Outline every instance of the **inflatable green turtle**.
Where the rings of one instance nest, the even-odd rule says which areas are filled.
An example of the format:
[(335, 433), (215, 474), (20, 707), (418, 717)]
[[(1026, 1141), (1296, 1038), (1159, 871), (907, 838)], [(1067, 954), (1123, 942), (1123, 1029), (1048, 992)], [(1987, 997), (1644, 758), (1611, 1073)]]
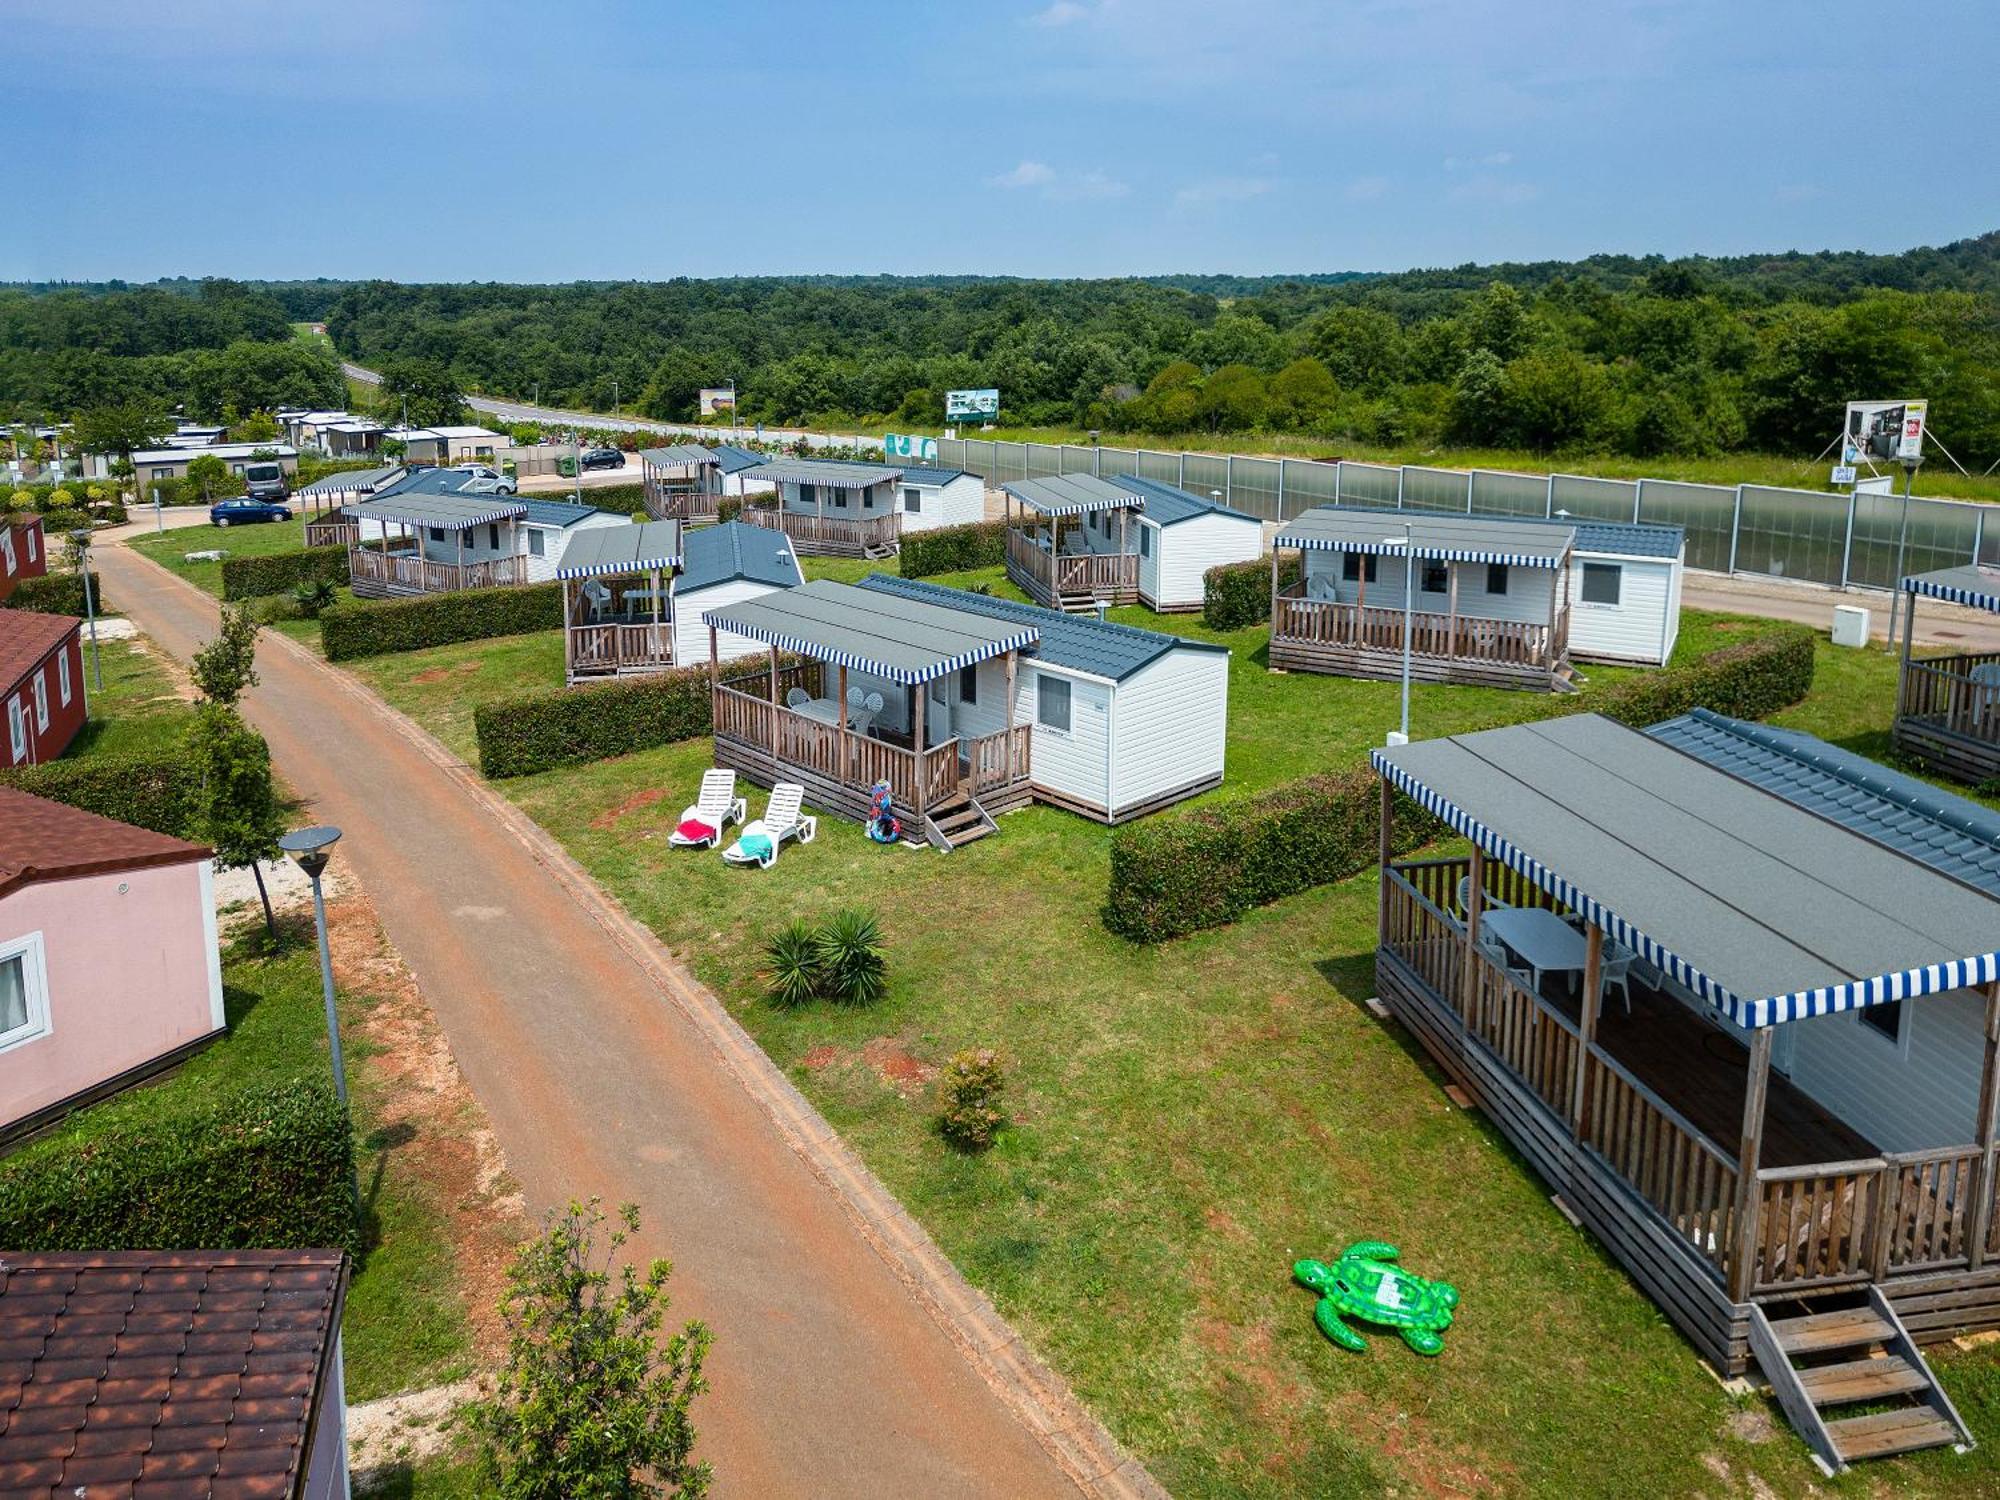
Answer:
[(1386, 1243), (1365, 1241), (1350, 1245), (1332, 1265), (1308, 1258), (1296, 1262), (1293, 1273), (1298, 1281), (1321, 1296), (1314, 1313), (1317, 1326), (1328, 1339), (1348, 1351), (1366, 1353), (1368, 1341), (1342, 1321), (1341, 1314), (1397, 1330), (1414, 1352), (1433, 1357), (1443, 1350), (1442, 1330), (1449, 1326), (1460, 1295), (1451, 1284), (1422, 1278), (1399, 1267), (1399, 1249)]

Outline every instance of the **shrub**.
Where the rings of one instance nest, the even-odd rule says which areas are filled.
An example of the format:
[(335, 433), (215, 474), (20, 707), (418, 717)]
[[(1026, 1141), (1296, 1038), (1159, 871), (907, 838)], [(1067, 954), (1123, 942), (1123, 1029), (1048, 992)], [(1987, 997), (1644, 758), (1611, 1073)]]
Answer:
[[(627, 514), (644, 506), (644, 486), (641, 481), (583, 488), (581, 503), (592, 506), (599, 510), (615, 514)], [(553, 494), (543, 498), (562, 500), (574, 498), (573, 491), (571, 495)]]
[(320, 615), (323, 650), (329, 660), (336, 661), (561, 627), (562, 621), (561, 584), (552, 582), (522, 586), (482, 588), (418, 598), (335, 604)]
[(200, 796), (200, 771), (178, 753), (170, 755), (90, 756), (0, 770), (0, 784), (175, 837), (192, 837)]
[(867, 909), (853, 908), (835, 912), (815, 934), (821, 978), (820, 992), (840, 1004), (859, 1006), (875, 1004), (886, 989), (886, 961), (881, 949), (881, 936), (878, 918)]
[(290, 550), (266, 555), (234, 556), (225, 558), (221, 565), (222, 597), (227, 601), (283, 593), (309, 581), (343, 585), (349, 581), (348, 549), (335, 545)]
[(481, 773), (491, 778), (525, 775), (557, 767), (605, 759), (710, 733), (712, 700), (706, 664), (631, 680), (578, 689), (560, 688), (481, 705), (474, 712)]
[[(1203, 624), (1212, 629), (1227, 632), (1270, 620), (1271, 607), (1271, 560), (1268, 554), (1257, 560), (1217, 565), (1204, 572)], [(1286, 551), (1279, 560), (1279, 583), (1282, 588), (1297, 582), (1300, 575), (1299, 553), (1294, 549)]]
[(739, 519), (744, 508), (745, 500), (740, 496), (724, 496), (719, 499), (717, 505), (718, 523), (726, 523)]
[(158, 1114), (98, 1133), (83, 1145), (61, 1140), (45, 1151), (30, 1148), (0, 1164), (0, 1243), (16, 1251), (106, 1250), (170, 1247), (195, 1249), (280, 1248), (303, 1245), (360, 1248), (352, 1197), (353, 1143), (349, 1118), (330, 1090), (316, 1083), (295, 1082), (182, 1107), (163, 1118)]
[[(87, 612), (82, 575), (72, 570), (22, 579), (10, 595), (0, 601), (0, 607), (22, 609), (84, 618)], [(91, 596), (98, 614), (103, 614), (107, 607), (102, 593), (101, 578), (92, 573)]]
[(1004, 1070), (997, 1052), (987, 1047), (957, 1051), (945, 1065), (939, 1086), (940, 1104), (936, 1124), (947, 1142), (970, 1153), (987, 1149), (1006, 1120), (997, 1103), (1004, 1089)]
[(223, 606), (216, 636), (196, 651), (191, 658), (190, 675), (197, 690), (211, 703), (234, 706), (246, 689), (258, 683), (254, 665), (256, 642), (260, 624), (242, 604)]
[(803, 1005), (816, 996), (821, 986), (820, 954), (815, 930), (802, 918), (795, 918), (775, 933), (764, 948), (767, 961), (766, 989), (773, 1003), (789, 1008)]
[(317, 619), (325, 609), (335, 603), (338, 597), (334, 583), (326, 578), (303, 579), (293, 586), (290, 599), (298, 616), (307, 619)]
[(915, 578), (1003, 565), (1006, 559), (1005, 522), (987, 521), (908, 534), (901, 538), (898, 563), (901, 576)]
[[(1303, 778), (1243, 800), (1149, 820), (1117, 830), (1112, 839), (1108, 896), (1101, 915), (1107, 929), (1134, 942), (1158, 942), (1236, 920), (1250, 909), (1360, 872), (1376, 861), (1379, 824), (1379, 782), (1369, 769), (1357, 767)], [(1590, 710), (1641, 728), (1699, 705), (1735, 717), (1760, 718), (1798, 701), (1811, 689), (1814, 634), (1804, 626), (1776, 625), (1750, 639), (1686, 664), (1629, 679), (1592, 697), (1551, 697), (1545, 717)], [(1407, 800), (1399, 800), (1395, 852), (1406, 853), (1441, 835), (1442, 825)]]

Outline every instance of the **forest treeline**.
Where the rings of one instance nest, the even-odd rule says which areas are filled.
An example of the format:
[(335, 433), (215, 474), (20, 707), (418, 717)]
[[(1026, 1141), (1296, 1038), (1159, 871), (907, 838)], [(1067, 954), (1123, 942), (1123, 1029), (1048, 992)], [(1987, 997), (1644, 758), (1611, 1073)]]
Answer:
[(1273, 430), (1374, 445), (1450, 444), (1654, 456), (1752, 449), (1809, 456), (1827, 445), (1848, 398), (1929, 396), (1936, 432), (1963, 461), (1983, 468), (2000, 458), (2000, 232), (1888, 256), (1854, 252), (1679, 260), (1625, 257), (1302, 278), (1197, 275), (1092, 281), (885, 277), (746, 278), (552, 286), (309, 282), (41, 290), (0, 297), (0, 398), (17, 399), (14, 313), (19, 305), (172, 296), (220, 311), (257, 299), (290, 319), (322, 318), (342, 352), (365, 363), (434, 365), (464, 388), (594, 410), (624, 409), (671, 420), (693, 416), (700, 387), (736, 383), (744, 416), (775, 423), (884, 421), (934, 429), (946, 388), (998, 386), (1008, 425), (1080, 427), (1152, 436)]

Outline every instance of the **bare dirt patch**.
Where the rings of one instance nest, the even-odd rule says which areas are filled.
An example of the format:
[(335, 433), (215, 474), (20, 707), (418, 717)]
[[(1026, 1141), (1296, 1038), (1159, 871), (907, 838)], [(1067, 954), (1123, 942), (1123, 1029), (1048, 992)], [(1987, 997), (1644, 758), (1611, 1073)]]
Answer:
[(668, 792), (663, 788), (649, 788), (636, 793), (624, 801), (594, 817), (589, 826), (597, 831), (609, 829), (631, 813), (659, 804), (667, 798)]
[(906, 1099), (921, 1091), (937, 1076), (938, 1068), (920, 1060), (907, 1051), (897, 1039), (892, 1037), (878, 1037), (866, 1043), (861, 1050), (862, 1058), (884, 1082), (894, 1086)]
[(453, 675), (464, 675), (477, 672), (483, 664), (481, 659), (474, 658), (451, 667), (435, 667), (414, 674), (408, 681), (413, 685), (432, 685), (449, 680)]
[(1732, 1408), (1725, 1420), (1725, 1430), (1736, 1440), (1753, 1444), (1770, 1442), (1777, 1436), (1776, 1427), (1767, 1408), (1755, 1405), (1745, 1405)]
[(841, 1057), (841, 1049), (829, 1043), (822, 1043), (811, 1048), (801, 1059), (801, 1064), (809, 1071), (817, 1073), (831, 1065)]

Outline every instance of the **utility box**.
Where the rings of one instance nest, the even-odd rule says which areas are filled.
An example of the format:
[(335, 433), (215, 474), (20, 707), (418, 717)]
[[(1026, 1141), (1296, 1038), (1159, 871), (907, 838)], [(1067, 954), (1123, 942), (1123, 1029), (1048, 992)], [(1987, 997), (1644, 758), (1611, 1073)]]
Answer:
[(1865, 647), (1868, 643), (1870, 631), (1870, 611), (1865, 607), (1841, 605), (1833, 609), (1832, 641), (1834, 645), (1853, 648)]

